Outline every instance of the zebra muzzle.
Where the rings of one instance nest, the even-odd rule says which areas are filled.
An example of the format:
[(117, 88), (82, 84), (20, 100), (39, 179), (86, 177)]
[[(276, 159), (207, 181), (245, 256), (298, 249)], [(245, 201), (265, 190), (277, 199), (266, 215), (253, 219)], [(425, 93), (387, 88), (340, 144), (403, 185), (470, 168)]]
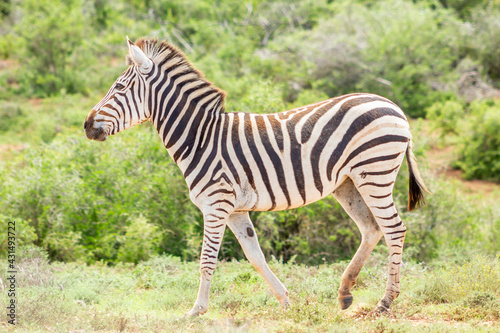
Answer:
[(96, 128), (94, 125), (94, 117), (97, 112), (93, 109), (86, 119), (84, 123), (84, 127), (85, 133), (88, 139), (93, 140), (101, 141), (105, 141), (107, 137), (107, 135), (103, 128), (101, 127)]

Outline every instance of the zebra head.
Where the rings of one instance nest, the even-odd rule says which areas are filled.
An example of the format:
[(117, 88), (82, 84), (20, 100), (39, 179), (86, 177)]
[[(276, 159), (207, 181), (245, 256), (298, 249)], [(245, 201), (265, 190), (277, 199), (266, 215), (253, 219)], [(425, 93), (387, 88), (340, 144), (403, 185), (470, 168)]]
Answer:
[(127, 57), (127, 63), (129, 67), (114, 83), (104, 98), (94, 107), (86, 118), (84, 123), (84, 127), (87, 137), (92, 140), (104, 141), (108, 136), (146, 121), (150, 118), (150, 111), (147, 106), (147, 99), (148, 89), (146, 89), (146, 79), (148, 75), (154, 71), (154, 64), (139, 47), (132, 42), (127, 37), (127, 41), (129, 49), (129, 53)]

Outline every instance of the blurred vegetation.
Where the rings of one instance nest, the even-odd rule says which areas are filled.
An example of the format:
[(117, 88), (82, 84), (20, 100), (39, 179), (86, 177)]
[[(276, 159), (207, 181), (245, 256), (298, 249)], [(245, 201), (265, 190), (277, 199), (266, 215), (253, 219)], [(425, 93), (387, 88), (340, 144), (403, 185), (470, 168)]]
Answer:
[[(19, 224), (19, 244), (34, 244), (46, 250), (51, 260), (96, 262), (139, 262), (161, 252), (192, 260), (198, 258), (202, 235), (201, 214), (190, 201), (183, 177), (165, 151), (152, 128), (146, 124), (111, 138), (104, 144), (87, 141), (81, 128), (84, 117), (124, 69), (125, 35), (135, 39), (146, 35), (168, 40), (183, 50), (194, 64), (213, 82), (228, 93), (227, 111), (276, 112), (346, 93), (361, 91), (376, 93), (388, 97), (402, 107), (410, 118), (428, 118), (434, 131), (454, 142), (457, 156), (454, 166), (463, 170), (466, 178), (500, 181), (500, 93), (500, 2), (496, 0), (453, 1), (449, 0), (318, 1), (314, 0), (275, 1), (195, 0), (78, 0), (62, 1), (36, 0), (0, 0), (0, 147), (7, 147), (0, 151), (0, 208), (2, 220), (15, 220)], [(459, 185), (436, 179), (427, 181), (433, 193), (425, 209), (410, 214), (406, 210), (408, 173), (403, 166), (396, 186), (395, 201), (409, 230), (406, 247), (411, 258), (425, 261), (438, 258), (445, 249), (459, 249), (464, 255), (479, 251), (492, 254), (500, 250), (500, 213), (497, 207), (480, 205), (458, 193)], [(296, 210), (272, 213), (252, 213), (265, 255), (310, 264), (350, 258), (359, 244), (359, 231), (332, 197)], [(228, 229), (220, 256), (242, 258), (244, 254)], [(427, 137), (415, 135), (417, 156), (425, 158)], [(1, 238), (0, 251), (5, 252), (5, 242)]]

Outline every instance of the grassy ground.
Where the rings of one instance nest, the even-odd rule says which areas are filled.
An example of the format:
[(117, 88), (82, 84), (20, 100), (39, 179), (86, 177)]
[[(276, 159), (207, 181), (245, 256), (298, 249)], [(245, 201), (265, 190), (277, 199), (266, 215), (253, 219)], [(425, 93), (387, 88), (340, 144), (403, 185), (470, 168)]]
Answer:
[[(48, 264), (42, 253), (35, 249), (24, 249), (19, 253), (17, 291), (19, 305), (17, 311), (18, 325), (8, 325), (5, 314), (1, 316), (0, 331), (79, 332), (101, 331), (158, 332), (168, 331), (191, 332), (326, 332), (498, 332), (500, 325), (500, 259), (478, 256), (459, 261), (450, 260), (428, 266), (423, 264), (407, 263), (402, 267), (402, 292), (388, 315), (373, 317), (368, 315), (384, 292), (386, 263), (385, 246), (379, 246), (360, 276), (354, 291), (354, 303), (350, 310), (341, 311), (336, 300), (340, 277), (347, 263), (328, 264), (312, 267), (290, 263), (283, 264), (273, 259), (269, 265), (289, 288), (292, 304), (287, 310), (282, 310), (263, 280), (245, 260), (219, 263), (213, 280), (210, 309), (205, 315), (198, 318), (185, 318), (184, 314), (189, 310), (195, 299), (198, 286), (198, 264), (193, 262), (184, 263), (173, 257), (157, 257), (136, 266), (124, 265), (109, 267), (103, 264), (90, 266), (76, 263), (56, 263)], [(0, 261), (2, 288), (6, 286), (6, 261)], [(3, 309), (7, 301), (6, 293), (2, 292), (0, 298)]]

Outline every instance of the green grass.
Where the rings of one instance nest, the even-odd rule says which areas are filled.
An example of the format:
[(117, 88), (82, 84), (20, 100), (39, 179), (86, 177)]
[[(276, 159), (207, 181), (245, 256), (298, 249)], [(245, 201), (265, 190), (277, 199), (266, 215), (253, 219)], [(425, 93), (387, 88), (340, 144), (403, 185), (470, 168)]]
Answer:
[[(394, 303), (390, 314), (374, 317), (368, 314), (375, 306), (384, 291), (386, 263), (385, 248), (381, 245), (363, 270), (354, 291), (354, 303), (349, 311), (341, 311), (336, 300), (340, 277), (348, 262), (308, 266), (271, 260), (270, 266), (289, 289), (292, 305), (283, 311), (265, 283), (247, 261), (222, 261), (218, 266), (212, 283), (210, 308), (205, 315), (197, 318), (188, 318), (184, 316), (194, 302), (198, 286), (198, 264), (194, 262), (181, 262), (178, 258), (163, 256), (153, 258), (137, 265), (121, 264), (111, 267), (101, 263), (89, 266), (78, 263), (48, 263), (44, 254), (36, 248), (19, 249), (17, 290), (19, 303), (17, 311), (18, 323), (15, 327), (6, 322), (5, 316), (1, 316), (0, 327), (2, 331), (25, 331), (77, 332), (104, 331), (153, 332), (168, 331), (191, 332), (302, 332), (493, 332), (500, 326), (500, 257), (475, 256), (466, 260), (450, 261), (430, 265), (407, 263), (402, 268), (402, 293)], [(5, 282), (6, 262), (1, 261), (1, 279)], [(0, 295), (2, 305), (8, 300), (5, 292)]]

